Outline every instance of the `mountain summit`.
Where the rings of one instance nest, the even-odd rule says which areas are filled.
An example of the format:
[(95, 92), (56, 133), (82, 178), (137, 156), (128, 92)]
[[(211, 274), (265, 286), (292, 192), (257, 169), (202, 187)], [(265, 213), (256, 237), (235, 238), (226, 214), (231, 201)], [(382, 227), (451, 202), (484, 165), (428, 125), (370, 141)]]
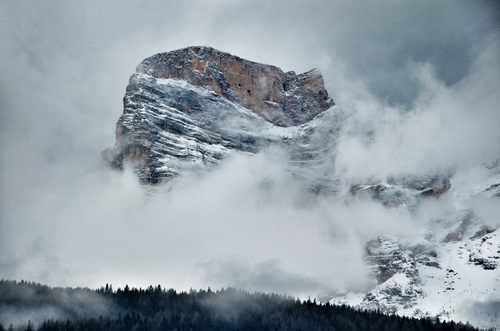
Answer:
[(297, 76), (293, 71), (285, 73), (277, 67), (249, 61), (209, 47), (190, 47), (170, 52), (157, 54), (142, 61), (130, 79), (124, 99), (124, 111), (117, 124), (115, 146), (103, 152), (103, 157), (113, 166), (121, 169), (126, 162), (133, 164), (143, 183), (156, 184), (181, 173), (182, 169), (202, 168), (216, 163), (232, 150), (255, 153), (273, 141), (282, 141), (288, 138), (313, 119), (333, 106), (333, 100), (328, 96), (321, 73), (317, 68)]
[[(156, 78), (175, 79), (183, 80), (192, 85), (206, 88), (222, 96), (229, 101), (239, 104), (276, 125), (283, 126), (300, 125), (310, 120), (333, 105), (333, 100), (329, 97), (324, 85), (323, 78), (318, 68), (298, 75), (291, 71), (285, 73), (278, 67), (249, 61), (227, 53), (208, 47), (190, 47), (166, 53), (160, 53), (142, 61), (136, 72), (150, 75)], [(190, 105), (186, 104), (181, 111), (187, 112), (191, 109)]]

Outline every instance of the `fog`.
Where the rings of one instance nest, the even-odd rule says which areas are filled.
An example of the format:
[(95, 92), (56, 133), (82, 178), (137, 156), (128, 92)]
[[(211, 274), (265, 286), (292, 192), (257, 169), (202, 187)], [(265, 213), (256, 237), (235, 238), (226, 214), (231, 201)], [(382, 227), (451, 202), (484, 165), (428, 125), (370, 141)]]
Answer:
[[(168, 191), (148, 196), (131, 169), (117, 173), (102, 162), (100, 152), (113, 145), (115, 124), (123, 110), (122, 100), (128, 80), (141, 60), (154, 54), (194, 45), (206, 45), (252, 60), (299, 72), (320, 67), (329, 93), (347, 117), (337, 145), (333, 176), (340, 177), (344, 186), (398, 174), (454, 171), (454, 184), (472, 187), (476, 179), (485, 177), (482, 165), (500, 159), (500, 71), (499, 8), (495, 2), (440, 1), (379, 2), (325, 1), (222, 1), (116, 2), (3, 1), (0, 5), (0, 131), (0, 278), (35, 281), (55, 286), (83, 286), (95, 288), (105, 285), (144, 287), (153, 284), (180, 289), (235, 286), (250, 290), (273, 291), (292, 295), (313, 296), (349, 289), (364, 289), (373, 285), (363, 260), (365, 242), (381, 233), (402, 237), (419, 232), (428, 220), (454, 206), (445, 197), (439, 205), (414, 215), (367, 200), (315, 195), (308, 191), (305, 184), (295, 179), (271, 149), (254, 156), (234, 154), (209, 174), (176, 180)], [(488, 221), (498, 224), (499, 207), (485, 200), (465, 201)]]
[[(95, 316), (102, 315), (106, 312), (110, 315), (115, 315), (115, 312), (111, 312), (112, 302), (107, 298), (99, 294), (88, 289), (68, 289), (58, 288), (50, 290), (42, 286), (39, 287), (33, 286), (29, 283), (24, 283), (24, 287), (18, 281), (17, 285), (13, 283), (2, 283), (2, 293), (3, 297), (0, 314), (0, 322), (4, 325), (14, 325), (21, 329), (25, 329), (29, 320), (33, 326), (40, 325), (45, 321), (52, 319), (73, 319), (79, 316)], [(121, 312), (118, 309), (116, 315)]]

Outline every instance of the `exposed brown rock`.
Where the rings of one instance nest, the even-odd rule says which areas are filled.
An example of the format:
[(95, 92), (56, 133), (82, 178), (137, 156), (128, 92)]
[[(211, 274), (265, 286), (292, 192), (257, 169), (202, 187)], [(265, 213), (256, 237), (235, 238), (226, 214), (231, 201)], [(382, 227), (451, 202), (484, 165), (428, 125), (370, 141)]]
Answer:
[[(252, 62), (224, 52), (208, 47), (191, 47), (166, 53), (160, 53), (146, 59), (138, 66), (137, 71), (149, 74), (157, 78), (172, 78), (185, 80), (192, 85), (206, 87), (228, 99), (241, 105), (276, 125), (287, 126), (303, 124), (334, 105), (325, 88), (323, 78), (320, 71), (316, 69), (297, 75), (292, 71), (284, 73), (279, 67)], [(185, 111), (190, 110), (187, 104)]]

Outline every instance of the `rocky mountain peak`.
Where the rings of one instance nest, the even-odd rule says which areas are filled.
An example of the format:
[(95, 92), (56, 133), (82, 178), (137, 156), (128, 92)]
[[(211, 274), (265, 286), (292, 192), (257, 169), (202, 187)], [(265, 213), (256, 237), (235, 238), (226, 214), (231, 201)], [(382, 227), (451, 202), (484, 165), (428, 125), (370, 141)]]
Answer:
[[(134, 167), (143, 183), (156, 184), (181, 174), (187, 170), (208, 169), (233, 151), (256, 153), (272, 143), (280, 144), (298, 158), (296, 163), (321, 147), (325, 143), (313, 137), (318, 125), (318, 118), (332, 116), (323, 126), (328, 126), (330, 134), (323, 139), (335, 139), (342, 112), (327, 112), (334, 104), (326, 91), (321, 73), (317, 68), (297, 76), (293, 71), (285, 73), (277, 67), (253, 62), (207, 47), (191, 47), (170, 52), (157, 54), (142, 61), (129, 81), (124, 99), (124, 111), (117, 123), (115, 146), (104, 151), (103, 156), (112, 166), (121, 169), (126, 162)], [(306, 166), (311, 169), (311, 161)]]
[(145, 73), (157, 78), (171, 78), (184, 80), (192, 85), (208, 88), (232, 102), (237, 103), (276, 125), (283, 126), (291, 126), (305, 123), (335, 104), (325, 89), (323, 78), (318, 68), (298, 75), (291, 71), (285, 73), (278, 67), (254, 62), (208, 47), (201, 47), (195, 46), (165, 53), (160, 53), (146, 59), (137, 68), (137, 73)]

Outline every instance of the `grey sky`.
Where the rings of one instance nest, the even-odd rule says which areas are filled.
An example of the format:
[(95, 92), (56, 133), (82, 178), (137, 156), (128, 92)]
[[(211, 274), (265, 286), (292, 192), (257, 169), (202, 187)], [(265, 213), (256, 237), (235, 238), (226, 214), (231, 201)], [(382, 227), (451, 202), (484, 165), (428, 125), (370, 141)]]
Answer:
[[(186, 187), (176, 187), (169, 196), (146, 198), (131, 172), (116, 173), (103, 166), (99, 152), (114, 144), (114, 126), (122, 111), (122, 100), (129, 77), (141, 60), (154, 54), (194, 45), (206, 45), (252, 60), (299, 72), (320, 67), (329, 93), (350, 118), (339, 147), (337, 170), (349, 178), (367, 178), (405, 171), (437, 170), (499, 158), (499, 8), (495, 1), (216, 1), (1, 1), (0, 12), (0, 278), (26, 279), (57, 285), (100, 287), (107, 281), (122, 287), (126, 283), (138, 286), (160, 283), (164, 286), (244, 286), (302, 293), (328, 288), (345, 288), (370, 285), (362, 266), (362, 245), (378, 227), (399, 234), (416, 226), (408, 219), (368, 201), (351, 211), (321, 199), (304, 206), (297, 202), (309, 199), (275, 164), (271, 173), (265, 155), (250, 161), (236, 158), (204, 180)], [(263, 172), (277, 183), (269, 195), (277, 200), (264, 204), (257, 185)], [(401, 116), (400, 109), (415, 108), (412, 114)], [(365, 145), (365, 133), (371, 133), (375, 140)], [(374, 227), (375, 216), (385, 221)], [(341, 253), (348, 246), (350, 254)]]

